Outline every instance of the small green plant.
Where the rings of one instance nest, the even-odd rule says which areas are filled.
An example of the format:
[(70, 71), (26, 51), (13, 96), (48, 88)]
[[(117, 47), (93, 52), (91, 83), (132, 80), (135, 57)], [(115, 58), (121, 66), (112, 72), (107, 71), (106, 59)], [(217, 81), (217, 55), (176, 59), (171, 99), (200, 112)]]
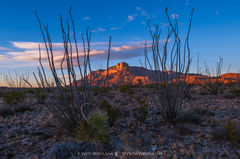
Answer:
[(98, 96), (100, 92), (100, 88), (95, 87), (94, 89), (93, 87), (93, 96)]
[(141, 125), (142, 124), (145, 122), (147, 115), (148, 109), (147, 111), (147, 106), (145, 103), (144, 105), (140, 105), (132, 109), (134, 117), (138, 120), (136, 121), (139, 121)]
[(106, 117), (105, 115), (98, 112), (93, 112), (95, 113), (92, 113), (87, 121), (83, 120), (85, 121), (80, 122), (78, 127), (76, 130), (76, 138), (86, 143), (86, 145), (90, 145), (92, 146), (92, 150), (100, 150), (103, 146), (103, 144), (108, 142), (108, 132), (106, 122)]
[(129, 96), (130, 95), (134, 95), (135, 93), (135, 89), (133, 88), (129, 88), (128, 91)]
[(133, 115), (137, 120), (138, 122), (139, 120), (140, 124), (143, 124), (145, 121), (147, 116), (148, 110), (148, 105), (146, 100), (145, 99), (137, 98), (138, 106), (136, 106), (136, 107), (132, 109), (133, 113)]
[(231, 92), (238, 96), (240, 96), (240, 89), (235, 89), (231, 90)]
[(128, 86), (126, 85), (122, 85), (122, 87), (121, 85), (119, 89), (120, 91), (120, 92), (124, 93), (128, 91)]
[(25, 94), (19, 91), (10, 91), (5, 93), (4, 93), (2, 97), (4, 102), (7, 102), (5, 103), (14, 105), (18, 104), (20, 102), (24, 101), (25, 96), (23, 95)]
[(144, 99), (138, 98), (137, 99), (138, 104), (142, 105), (146, 105), (147, 103), (148, 102)]
[(35, 88), (36, 98), (37, 96), (37, 102), (41, 104), (43, 104), (45, 100), (47, 97), (47, 95), (46, 90), (39, 88)]
[(100, 102), (100, 108), (106, 111), (108, 118), (108, 120), (109, 126), (113, 126), (114, 124), (120, 116), (121, 115), (120, 110), (120, 108), (118, 107), (114, 107), (105, 100), (102, 100), (101, 104)]
[(184, 93), (185, 98), (187, 98), (191, 99), (192, 98), (191, 91), (191, 90), (193, 86), (192, 84), (187, 84), (185, 88)]
[(226, 123), (219, 125), (215, 130), (214, 134), (215, 138), (220, 138), (224, 140), (229, 140), (234, 146), (235, 144), (240, 142), (240, 124), (229, 119), (228, 119)]

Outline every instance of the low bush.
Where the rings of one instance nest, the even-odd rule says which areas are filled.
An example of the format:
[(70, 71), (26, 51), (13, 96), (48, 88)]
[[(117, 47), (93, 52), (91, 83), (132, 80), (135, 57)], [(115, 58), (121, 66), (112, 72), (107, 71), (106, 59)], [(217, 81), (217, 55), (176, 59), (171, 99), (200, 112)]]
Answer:
[(14, 114), (14, 110), (10, 107), (0, 107), (0, 116), (7, 117), (5, 116), (13, 115)]
[(148, 106), (144, 104), (142, 105), (136, 106), (136, 107), (132, 109), (133, 113), (133, 115), (136, 119), (136, 120), (140, 122), (140, 124), (143, 124), (145, 121), (147, 116), (148, 110), (147, 108)]
[(233, 144), (235, 144), (240, 143), (240, 124), (229, 119), (228, 119), (226, 123), (220, 125), (215, 129), (214, 134), (215, 138), (218, 139), (228, 140), (229, 141)]
[(96, 112), (92, 113), (86, 122), (85, 120), (79, 123), (79, 126), (76, 131), (76, 138), (80, 140), (80, 141), (84, 141), (87, 146), (91, 145), (92, 151), (98, 150), (102, 150), (104, 143), (107, 143), (108, 141), (108, 132), (106, 122), (106, 116), (103, 114)]
[(197, 114), (194, 110), (190, 110), (186, 111), (183, 111), (178, 113), (177, 118), (178, 121), (191, 122), (189, 123), (199, 124), (203, 121), (201, 115)]
[(4, 93), (2, 98), (4, 99), (2, 100), (8, 104), (15, 105), (19, 103), (24, 101), (25, 96), (23, 95), (25, 94), (19, 91), (10, 91), (5, 93)]
[(126, 85), (122, 85), (122, 87), (121, 85), (119, 89), (120, 91), (120, 92), (124, 93), (128, 91), (128, 86)]
[(103, 100), (100, 104), (100, 108), (104, 110), (105, 111), (106, 111), (108, 118), (108, 120), (109, 126), (113, 126), (117, 120), (120, 116), (121, 115), (120, 108), (118, 107), (114, 107), (105, 100)]
[(205, 108), (201, 107), (196, 107), (192, 109), (194, 110), (193, 111), (199, 115), (203, 117), (204, 116), (213, 116), (216, 114), (214, 112)]
[(39, 104), (43, 104), (45, 100), (47, 97), (47, 91), (43, 89), (39, 88), (35, 88), (35, 90), (37, 101)]
[(146, 100), (145, 99), (137, 98), (138, 105), (136, 107), (132, 109), (133, 115), (137, 121), (139, 121), (140, 124), (143, 124), (145, 121), (147, 117), (148, 111), (148, 105)]
[(19, 105), (15, 107), (14, 106), (14, 111), (17, 112), (23, 112), (27, 111), (31, 111), (35, 110), (31, 107), (26, 105)]
[(236, 96), (240, 96), (240, 89), (236, 89), (236, 88), (230, 91), (236, 95)]
[(232, 99), (236, 97), (237, 95), (234, 93), (230, 91), (226, 91), (223, 93), (223, 97), (228, 99)]

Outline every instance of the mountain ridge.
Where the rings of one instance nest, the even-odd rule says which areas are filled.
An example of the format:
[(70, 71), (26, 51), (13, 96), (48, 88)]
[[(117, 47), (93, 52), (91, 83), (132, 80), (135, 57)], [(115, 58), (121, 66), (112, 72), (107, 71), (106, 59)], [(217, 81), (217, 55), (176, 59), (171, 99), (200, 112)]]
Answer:
[[(130, 65), (124, 62), (121, 62), (114, 66), (109, 67), (108, 72), (109, 70), (108, 77), (108, 86), (122, 85), (126, 84), (130, 84), (134, 85), (139, 84), (145, 85), (147, 84), (151, 84), (155, 82), (153, 75), (155, 71), (147, 69), (143, 67), (135, 66), (128, 66)], [(227, 84), (228, 83), (235, 83), (239, 81), (240, 79), (240, 73), (228, 73), (220, 75), (218, 78), (214, 77), (209, 77), (201, 74), (193, 73), (189, 73), (186, 80), (188, 84), (203, 84), (210, 81), (210, 80), (213, 82), (217, 80), (219, 82)], [(93, 80), (92, 85), (95, 86), (103, 86), (107, 75), (107, 70), (103, 69), (98, 70), (90, 72), (88, 75), (88, 78), (92, 77)], [(169, 71), (168, 73), (169, 75), (173, 75), (175, 73)], [(78, 80), (78, 85), (81, 85), (81, 80)]]

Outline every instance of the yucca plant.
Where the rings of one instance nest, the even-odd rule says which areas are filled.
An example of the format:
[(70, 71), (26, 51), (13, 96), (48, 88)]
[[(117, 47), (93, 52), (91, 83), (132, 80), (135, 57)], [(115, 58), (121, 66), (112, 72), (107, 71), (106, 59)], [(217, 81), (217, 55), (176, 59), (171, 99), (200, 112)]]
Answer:
[(76, 138), (80, 140), (81, 141), (85, 142), (85, 146), (91, 146), (89, 147), (93, 150), (91, 151), (102, 150), (103, 150), (103, 144), (108, 142), (108, 136), (107, 123), (107, 119), (105, 115), (101, 113), (97, 112), (93, 112), (88, 119), (80, 122), (77, 129), (76, 130)]

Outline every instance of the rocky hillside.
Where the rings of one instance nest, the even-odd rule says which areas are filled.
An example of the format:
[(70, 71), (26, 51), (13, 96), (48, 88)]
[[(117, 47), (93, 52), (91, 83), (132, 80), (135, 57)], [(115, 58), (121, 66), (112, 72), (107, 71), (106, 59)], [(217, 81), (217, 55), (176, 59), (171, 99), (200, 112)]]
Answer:
[[(123, 62), (109, 68), (109, 73), (108, 82), (109, 86), (128, 84), (130, 84), (129, 83), (134, 85), (140, 83), (146, 85), (144, 84), (149, 84), (154, 83), (154, 71), (141, 67), (131, 66), (124, 62)], [(240, 74), (238, 73), (230, 73), (221, 75), (219, 78), (211, 77), (206, 76), (199, 74), (190, 73), (187, 78), (188, 83), (193, 84), (202, 84), (210, 81), (214, 81), (218, 80), (219, 82), (226, 83), (236, 83), (240, 78)], [(93, 85), (98, 86), (103, 86), (107, 75), (107, 70), (106, 70), (100, 69), (102, 70), (93, 71), (89, 73), (88, 78), (92, 77), (93, 79)], [(174, 75), (174, 72), (168, 72), (169, 75)], [(81, 85), (81, 80), (79, 80), (77, 85)]]

